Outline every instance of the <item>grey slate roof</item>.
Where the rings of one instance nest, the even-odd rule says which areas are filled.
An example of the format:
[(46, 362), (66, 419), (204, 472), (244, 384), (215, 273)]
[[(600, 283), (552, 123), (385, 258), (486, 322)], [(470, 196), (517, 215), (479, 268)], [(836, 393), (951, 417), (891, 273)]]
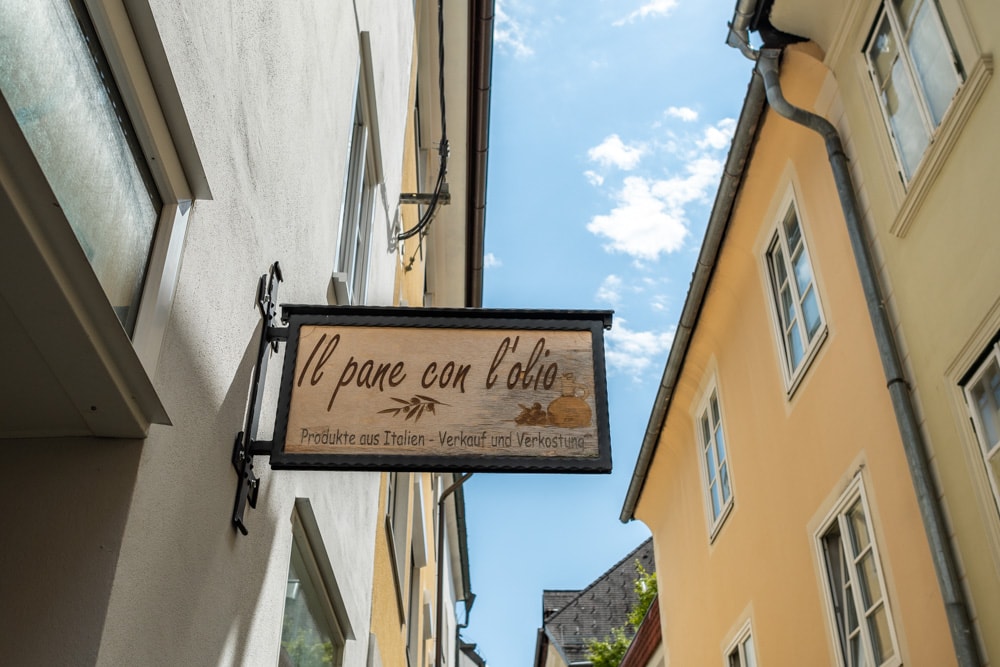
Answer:
[(581, 591), (545, 590), (542, 597), (543, 615), (542, 630), (570, 664), (586, 661), (587, 645), (591, 639), (603, 640), (610, 635), (612, 628), (623, 626), (626, 622), (628, 614), (637, 601), (633, 583), (637, 576), (635, 561), (639, 562), (647, 572), (655, 572), (652, 538), (649, 538)]

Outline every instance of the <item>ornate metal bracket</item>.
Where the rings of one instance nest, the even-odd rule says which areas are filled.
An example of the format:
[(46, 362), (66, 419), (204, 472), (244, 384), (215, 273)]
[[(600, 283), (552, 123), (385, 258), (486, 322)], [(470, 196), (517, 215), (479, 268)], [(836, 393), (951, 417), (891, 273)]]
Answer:
[(271, 454), (272, 441), (259, 441), (255, 439), (261, 409), (262, 391), (266, 376), (268, 360), (272, 352), (277, 352), (279, 343), (288, 339), (287, 327), (279, 327), (277, 313), (277, 286), (283, 279), (279, 263), (275, 261), (267, 274), (260, 277), (258, 288), (257, 302), (262, 318), (262, 328), (257, 361), (254, 368), (245, 429), (237, 434), (233, 448), (231, 461), (239, 476), (232, 519), (233, 526), (244, 535), (249, 534), (243, 518), (247, 505), (256, 508), (260, 481), (253, 471), (253, 456)]

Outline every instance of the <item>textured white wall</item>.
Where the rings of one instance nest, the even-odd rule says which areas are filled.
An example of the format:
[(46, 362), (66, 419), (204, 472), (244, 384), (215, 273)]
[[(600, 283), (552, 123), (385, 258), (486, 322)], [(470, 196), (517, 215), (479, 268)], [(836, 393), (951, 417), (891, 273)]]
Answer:
[[(254, 303), (257, 279), (275, 259), (281, 262), (286, 280), (279, 289), (279, 302), (323, 304), (334, 260), (359, 55), (358, 28), (371, 31), (387, 201), (398, 201), (413, 27), (411, 0), (357, 0), (357, 12), (350, 2), (235, 2), (216, 0), (182, 3), (160, 0), (151, 3), (163, 42), (215, 200), (197, 202), (191, 215), (178, 289), (154, 382), (174, 426), (153, 428), (143, 450), (100, 647), (99, 664), (276, 664), (295, 497), (310, 498), (358, 639), (348, 644), (345, 665), (364, 665), (367, 649), (378, 474), (269, 471), (264, 457), (256, 461), (263, 484), (257, 509), (247, 511), (248, 537), (237, 535), (229, 524), (237, 476), (228, 461), (235, 433), (241, 428), (258, 335), (259, 316)], [(372, 303), (391, 304), (394, 256), (388, 252), (387, 215), (381, 201), (377, 205), (370, 292)], [(275, 356), (268, 372), (273, 388), (281, 373)]]

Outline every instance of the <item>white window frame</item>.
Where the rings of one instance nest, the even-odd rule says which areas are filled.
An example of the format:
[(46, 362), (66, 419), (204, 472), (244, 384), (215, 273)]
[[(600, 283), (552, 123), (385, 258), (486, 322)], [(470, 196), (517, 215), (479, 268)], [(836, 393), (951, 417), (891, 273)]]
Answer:
[(384, 524), (391, 566), (393, 574), (400, 618), (405, 620), (407, 613), (404, 594), (409, 562), (407, 556), (410, 556), (412, 551), (407, 545), (407, 528), (411, 525), (410, 514), (413, 495), (412, 473), (391, 472), (386, 474), (387, 491)]
[[(859, 474), (851, 483), (838, 500), (832, 511), (827, 515), (814, 535), (814, 543), (819, 563), (826, 603), (825, 608), (838, 665), (842, 667), (854, 667), (848, 660), (849, 636), (856, 633), (841, 628), (841, 622), (852, 609), (858, 624), (856, 630), (860, 637), (866, 663), (869, 667), (894, 667), (902, 664), (899, 646), (884, 573), (875, 532), (873, 517), (863, 482)], [(834, 583), (825, 540), (835, 527), (839, 532), (842, 559), (836, 567), (846, 566), (848, 577), (841, 587), (849, 589), (851, 609), (845, 609), (838, 615), (837, 608), (843, 601), (839, 591), (832, 590)], [(869, 617), (880, 605), (884, 610), (892, 654), (875, 664), (871, 627), (868, 621)], [(881, 597), (865, 609), (859, 594), (862, 589), (857, 565), (870, 555), (874, 566), (874, 573), (881, 591)], [(851, 526), (846, 514), (858, 505), (864, 513), (868, 542), (859, 552), (855, 552), (850, 530)]]
[(150, 68), (161, 66), (159, 54), (162, 50), (151, 12), (143, 3), (129, 3), (128, 10), (121, 0), (84, 0), (140, 144), (144, 153), (162, 204), (151, 248), (136, 321), (131, 338), (134, 349), (147, 373), (152, 376), (155, 370), (175, 293), (188, 221), (194, 199), (211, 199), (211, 193), (176, 91), (158, 79), (155, 84), (145, 63), (150, 62)]
[[(88, 15), (137, 140), (145, 157), (142, 168), (148, 170), (152, 178), (155, 194), (161, 203), (148, 259), (137, 312), (130, 336), (134, 350), (147, 374), (152, 375), (155, 369), (179, 274), (180, 256), (192, 203), (195, 197), (207, 199), (212, 197), (178, 100), (174, 100), (177, 91), (163, 85), (160, 77), (155, 84), (145, 63), (150, 61), (152, 68), (161, 66), (159, 55), (161, 49), (152, 16), (140, 3), (131, 3), (128, 11), (120, 0), (80, 0)], [(176, 145), (172, 135), (180, 135), (181, 143)], [(99, 303), (91, 303), (89, 308), (98, 309)]]
[(756, 647), (753, 640), (751, 620), (747, 620), (737, 633), (735, 637), (726, 649), (724, 656), (724, 667), (757, 667), (759, 664)]
[[(96, 274), (62, 210), (56, 206), (53, 192), (9, 107), (1, 100), (0, 124), (3, 128), (5, 161), (18, 166), (13, 173), (0, 168), (0, 187), (16, 198), (22, 229), (33, 242), (41, 262), (37, 266), (47, 279), (34, 283), (60, 317), (71, 318), (66, 328), (68, 332), (86, 331), (87, 342), (80, 344), (88, 356), (96, 348), (97, 374), (89, 356), (81, 362), (88, 371), (62, 375), (72, 402), (77, 402), (90, 434), (117, 437), (145, 437), (150, 423), (171, 423), (152, 383), (176, 290), (187, 225), (194, 199), (211, 199), (211, 193), (149, 4), (124, 0), (82, 0), (150, 172), (161, 205), (131, 336), (125, 332)], [(55, 363), (66, 348), (40, 341), (39, 354)], [(103, 409), (95, 411), (80, 398), (98, 392), (108, 392)], [(45, 318), (26, 312), (26, 329), (44, 328)]]
[[(698, 449), (699, 466), (710, 542), (714, 540), (733, 508), (735, 495), (729, 449), (730, 443), (725, 429), (722, 404), (719, 392), (717, 379), (713, 379), (706, 390), (694, 416), (695, 428), (695, 439)], [(720, 495), (719, 511), (716, 513), (713, 501), (712, 489), (714, 485), (718, 485)], [(718, 442), (716, 438), (716, 425), (722, 434), (723, 461), (718, 460)], [(722, 475), (724, 469), (728, 482), (728, 495), (723, 496)], [(703, 421), (706, 417), (711, 430), (708, 442), (703, 429)], [(713, 470), (709, 471), (709, 446), (711, 446)], [(719, 421), (715, 423), (713, 412), (713, 400)]]
[(996, 364), (1000, 369), (1000, 340), (995, 340), (990, 346), (985, 357), (977, 363), (968, 379), (963, 385), (963, 394), (970, 419), (973, 425), (981, 459), (986, 469), (987, 477), (989, 481), (997, 511), (1000, 511), (1000, 483), (994, 471), (993, 462), (997, 461), (1000, 465), (1000, 440), (995, 443), (987, 443), (986, 438), (986, 429), (983, 423), (981, 414), (976, 406), (972, 396), (972, 389), (984, 376), (991, 364)]
[[(306, 572), (307, 582), (318, 594), (322, 611), (322, 621), (329, 632), (334, 645), (334, 654), (333, 667), (337, 667), (343, 664), (343, 657), (347, 641), (354, 640), (355, 636), (341, 589), (320, 532), (309, 498), (296, 498), (292, 515), (292, 549), (297, 548), (302, 559)], [(278, 651), (279, 657), (282, 650), (279, 641)], [(289, 558), (289, 573), (291, 562), (291, 552)], [(281, 664), (280, 657), (276, 664)], [(285, 581), (290, 581), (287, 575)]]
[(361, 305), (366, 301), (377, 197), (384, 186), (384, 175), (382, 166), (370, 34), (364, 30), (359, 36), (360, 56), (345, 178), (344, 193), (337, 239), (338, 247), (333, 276), (334, 295), (337, 303), (343, 305)]
[(363, 304), (366, 294), (374, 212), (375, 186), (369, 159), (370, 142), (369, 137), (370, 133), (362, 112), (359, 95), (355, 108), (349, 153), (343, 211), (338, 238), (338, 256), (335, 274), (346, 284), (348, 292), (347, 302), (352, 305)]
[[(794, 393), (827, 336), (827, 324), (816, 271), (809, 249), (802, 217), (793, 198), (789, 197), (780, 209), (783, 213), (764, 250), (763, 261), (778, 355), (786, 390), (789, 397)], [(819, 323), (810, 338), (806, 328), (802, 294), (795, 278), (793, 258), (804, 255), (810, 269), (811, 281), (807, 286), (806, 293), (811, 291), (814, 296), (819, 317)], [(787, 283), (795, 313), (794, 322), (786, 323), (781, 301), (782, 286)], [(803, 345), (802, 355), (794, 366), (789, 347), (789, 334), (794, 329)], [(799, 241), (795, 248), (789, 248), (789, 241), (786, 227), (787, 221), (794, 217), (799, 230)], [(779, 250), (786, 277), (784, 282), (779, 279), (776, 254)]]
[[(954, 93), (939, 118), (935, 118), (927, 98), (927, 92), (922, 84), (909, 46), (906, 41), (907, 34), (893, 2), (882, 1), (872, 25), (871, 34), (864, 44), (863, 55), (881, 115), (892, 146), (898, 172), (904, 186), (908, 186), (919, 170), (949, 107), (953, 104), (966, 78), (960, 56), (946, 25), (936, 0), (916, 0), (914, 13), (925, 6), (930, 8), (932, 25), (935, 35), (950, 53), (955, 83)], [(878, 74), (870, 56), (870, 51), (883, 21), (887, 22), (897, 47), (902, 76), (914, 95), (916, 111), (924, 130), (925, 142), (920, 155), (911, 166), (907, 167), (898, 138), (893, 130), (889, 114), (883, 102)]]

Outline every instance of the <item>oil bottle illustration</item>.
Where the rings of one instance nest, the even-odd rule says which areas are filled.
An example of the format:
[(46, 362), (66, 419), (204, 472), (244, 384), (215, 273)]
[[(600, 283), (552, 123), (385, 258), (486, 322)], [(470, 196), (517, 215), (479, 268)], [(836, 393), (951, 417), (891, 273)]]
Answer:
[(576, 383), (574, 373), (564, 373), (561, 379), (561, 395), (549, 404), (547, 411), (549, 424), (560, 427), (567, 428), (584, 427), (590, 425), (592, 413), (590, 408), (585, 399), (589, 396), (589, 391), (584, 385)]

